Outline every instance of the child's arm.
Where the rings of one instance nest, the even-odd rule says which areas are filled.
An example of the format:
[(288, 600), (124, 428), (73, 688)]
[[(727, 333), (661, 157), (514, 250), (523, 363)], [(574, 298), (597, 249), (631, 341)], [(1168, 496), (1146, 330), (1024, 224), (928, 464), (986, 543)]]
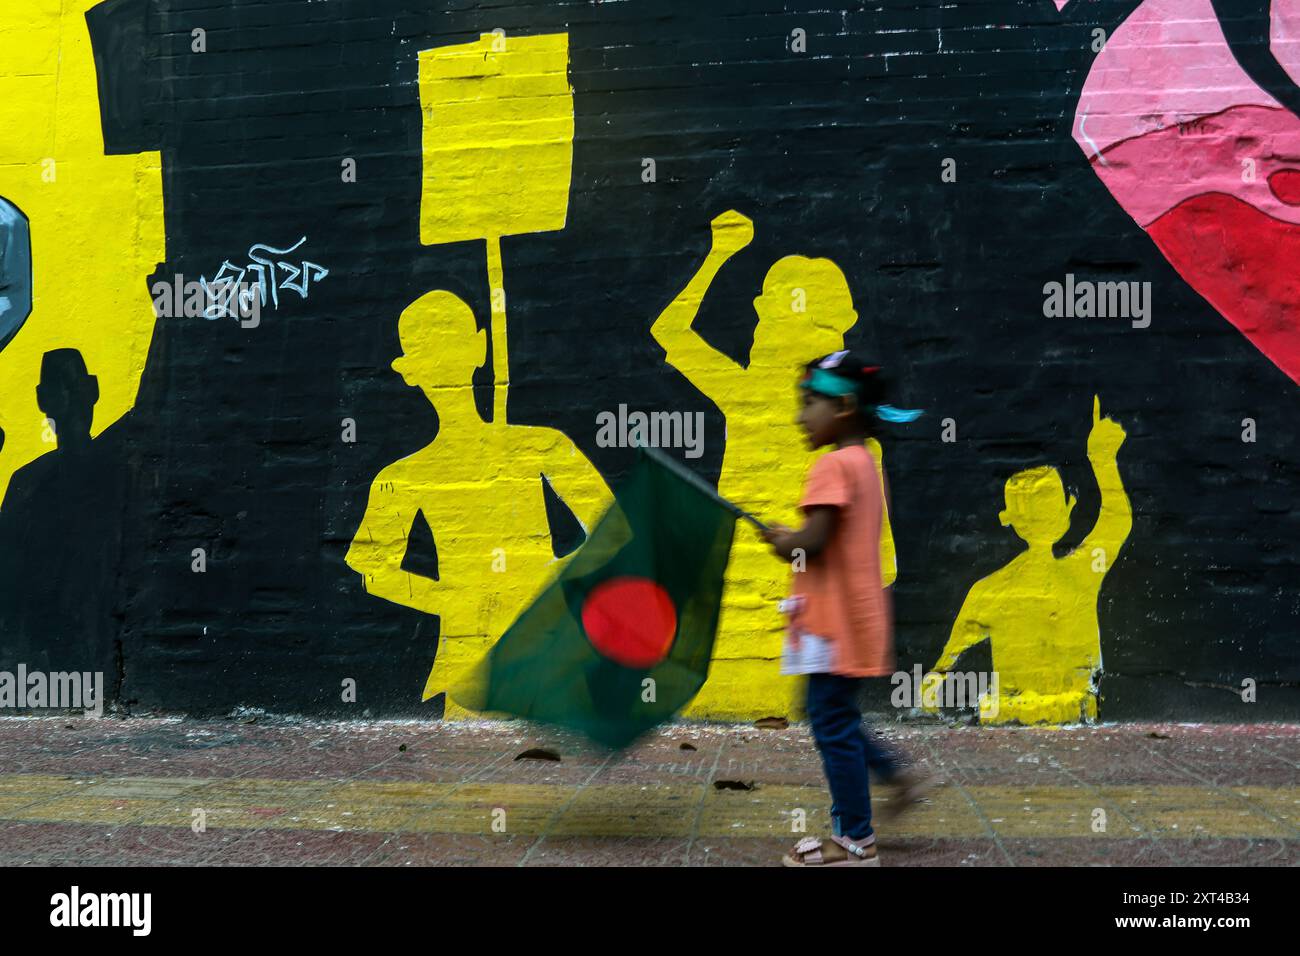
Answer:
[(712, 222), (712, 244), (706, 259), (686, 286), (660, 315), (651, 327), (651, 334), (659, 345), (665, 349), (667, 362), (694, 383), (702, 373), (715, 375), (740, 371), (740, 367), (701, 338), (692, 328), (704, 295), (725, 262), (750, 243), (753, 237), (753, 222), (737, 211), (731, 210), (718, 215)]
[(1123, 428), (1114, 420), (1100, 417), (1099, 397), (1095, 396), (1092, 428), (1088, 438), (1088, 456), (1098, 484), (1101, 500), (1098, 518), (1094, 528), (1081, 544), (1079, 551), (1090, 560), (1093, 551), (1099, 548), (1104, 552), (1106, 568), (1112, 564), (1132, 529), (1132, 509), (1117, 465), (1117, 453), (1126, 436)]
[(778, 525), (762, 532), (764, 538), (772, 547), (777, 556), (785, 560), (790, 560), (796, 551), (800, 551), (808, 558), (816, 557), (825, 548), (833, 533), (839, 518), (839, 509), (832, 506), (816, 506), (808, 509), (804, 525), (797, 531)]

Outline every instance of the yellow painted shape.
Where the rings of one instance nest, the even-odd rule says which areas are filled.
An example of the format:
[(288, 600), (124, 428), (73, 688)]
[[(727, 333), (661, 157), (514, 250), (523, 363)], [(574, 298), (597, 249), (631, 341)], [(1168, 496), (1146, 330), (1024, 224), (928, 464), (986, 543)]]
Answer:
[(203, 787), (208, 782), (200, 778), (125, 778), (95, 783), (85, 787), (81, 792), (89, 796), (124, 799), (170, 799), (185, 796)]
[(0, 811), (6, 819), (21, 821), (36, 821), (82, 823), (129, 824), (142, 813), (142, 803), (121, 799), (77, 795), (56, 798), (16, 809), (0, 806)]
[(1058, 559), (1051, 548), (1068, 530), (1075, 499), (1067, 496), (1057, 470), (1047, 466), (1019, 472), (1005, 482), (1005, 506), (999, 519), (1027, 543), (1027, 549), (1001, 569), (973, 584), (933, 672), (951, 671), (961, 653), (988, 638), (991, 644), (993, 669), (998, 674), (999, 692), (996, 709), (981, 703), (982, 721), (994, 724), (1072, 723), (1097, 718), (1097, 679), (1102, 667), (1097, 605), (1101, 586), (1132, 529), (1132, 510), (1118, 470), (1117, 454), (1126, 434), (1118, 423), (1100, 416), (1099, 398), (1095, 398), (1087, 453), (1100, 489), (1101, 503), (1097, 523), (1077, 549)]
[(423, 119), (423, 178), (421, 208), (421, 243), (434, 244), (562, 229), (565, 225), (572, 168), (574, 126), (573, 93), (568, 81), (568, 34), (520, 37), (483, 34), (478, 41), (419, 52), (419, 82)]
[[(434, 785), (395, 781), (318, 782), (299, 780), (186, 779), (176, 781), (172, 798), (107, 796), (83, 789), (74, 794), (50, 794), (51, 780), (37, 775), (0, 775), (0, 820), (87, 823), (190, 828), (195, 808), (204, 808), (209, 829), (339, 830), (530, 836), (546, 833), (554, 836), (733, 837), (771, 837), (792, 835), (793, 810), (804, 809), (808, 834), (826, 830), (829, 797), (824, 787), (769, 784), (759, 779), (753, 791), (716, 790), (709, 782), (654, 784), (545, 785), (498, 782)], [(1121, 839), (1153, 835), (1165, 838), (1300, 838), (1294, 815), (1300, 792), (1295, 786), (1234, 788), (1235, 795), (1210, 786), (1083, 786), (1072, 787), (974, 786), (939, 788), (926, 803), (888, 825), (888, 835), (901, 838), (970, 837)], [(120, 778), (87, 783), (108, 786), (122, 794), (145, 794), (167, 782), (154, 778)], [(1091, 830), (1093, 809), (1106, 809), (1108, 827), (1102, 834)], [(493, 809), (506, 810), (504, 835), (493, 832)], [(872, 802), (878, 812), (888, 801), (888, 794), (877, 791)]]
[(1234, 787), (1231, 791), (1258, 804), (1268, 813), (1286, 822), (1295, 829), (1300, 830), (1300, 790), (1285, 788), (1247, 787)]
[(30, 800), (47, 798), (51, 796), (67, 794), (84, 789), (87, 785), (95, 782), (63, 776), (25, 774), (21, 775), (0, 775), (0, 797), (7, 797), (11, 796), (26, 797)]
[[(1287, 795), (1293, 799), (1298, 795), (1295, 788), (1252, 788), (1257, 794), (1248, 799), (1239, 799), (1217, 790), (1184, 787), (1153, 786), (1149, 787), (1098, 787), (1099, 794), (1145, 832), (1164, 837), (1221, 837), (1296, 838), (1300, 833), (1295, 825), (1270, 819), (1271, 803)], [(1110, 829), (1114, 829), (1117, 819), (1108, 809)]]
[[(758, 320), (747, 366), (740, 365), (705, 341), (692, 327), (705, 294), (724, 264), (753, 240), (753, 222), (733, 209), (712, 220), (712, 247), (694, 276), (654, 322), (651, 333), (667, 353), (667, 362), (716, 405), (726, 419), (726, 435), (706, 436), (706, 441), (726, 441), (718, 492), (769, 522), (798, 526), (801, 522), (797, 504), (807, 473), (819, 452), (811, 452), (796, 421), (799, 398), (796, 384), (804, 362), (844, 348), (844, 335), (858, 319), (843, 271), (831, 259), (788, 256), (777, 261), (766, 274), (761, 294), (752, 301)], [(776, 607), (790, 592), (790, 571), (747, 524), (738, 528), (727, 569), (718, 636), (708, 682), (683, 714), (700, 719), (753, 719), (765, 716), (795, 716), (800, 712), (802, 680), (778, 674), (786, 621)], [(881, 569), (886, 587), (896, 578), (895, 550), (887, 508), (882, 520)], [(867, 443), (882, 470), (884, 461), (878, 441)]]
[(340, 784), (326, 788), (320, 795), (321, 800), (347, 806), (358, 804), (403, 807), (407, 806), (428, 807), (444, 800), (456, 789), (456, 784), (399, 783), (359, 781)]
[(186, 793), (183, 799), (199, 801), (196, 805), (212, 807), (237, 807), (249, 804), (257, 806), (296, 806), (321, 801), (323, 788), (321, 783), (310, 781), (290, 781), (267, 779), (234, 778), (213, 780), (200, 791)]
[(691, 784), (644, 785), (637, 788), (634, 799), (629, 799), (629, 785), (590, 785), (583, 788), (561, 812), (548, 831), (551, 836), (634, 837), (649, 833), (659, 836), (690, 836), (700, 798), (700, 786)]
[[(423, 700), (461, 684), (505, 630), (565, 564), (554, 557), (544, 498), (543, 475), (586, 530), (591, 528), (613, 498), (601, 475), (565, 434), (550, 428), (507, 424), (501, 416), (486, 424), (477, 411), (471, 386), (472, 372), (486, 361), (486, 343), (469, 306), (450, 292), (432, 291), (403, 311), (398, 330), (403, 353), (392, 365), (410, 385), (419, 387), (438, 413), (439, 430), (433, 443), (384, 468), (372, 483), (365, 514), (345, 558), (372, 595), (440, 616), (440, 637), (435, 662), (424, 687)], [(422, 512), (434, 536), (438, 562), (438, 580), (401, 569), (416, 514)], [(470, 712), (448, 699), (446, 716), (459, 719)]]
[[(45, 419), (34, 398), (44, 352), (58, 348), (79, 348), (91, 375), (97, 375), (100, 393), (91, 433), (96, 436), (134, 406), (156, 318), (146, 279), (165, 257), (160, 153), (104, 156), (96, 74), (85, 14), (98, 0), (25, 0), (0, 4), (0, 131), (0, 194), (24, 212), (31, 224), (34, 308), (26, 323), (0, 353), (0, 425), (6, 437), (0, 456), (0, 499), (14, 471), (55, 447), (42, 439)], [(45, 182), (46, 160), (53, 160), (53, 182)]]

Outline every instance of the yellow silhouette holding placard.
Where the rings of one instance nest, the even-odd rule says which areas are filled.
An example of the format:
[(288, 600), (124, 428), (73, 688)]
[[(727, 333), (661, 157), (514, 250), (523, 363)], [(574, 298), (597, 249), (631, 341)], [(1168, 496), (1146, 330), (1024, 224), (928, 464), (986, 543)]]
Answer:
[[(486, 361), (486, 341), (469, 306), (449, 291), (433, 291), (421, 297), (403, 312), (398, 325), (403, 354), (392, 363), (408, 384), (419, 388), (438, 412), (439, 430), (432, 444), (384, 468), (372, 484), (365, 515), (348, 552), (346, 562), (362, 575), (368, 593), (440, 616), (439, 647), (422, 696), (426, 700), (460, 682), (558, 568), (546, 514), (543, 475), (588, 530), (611, 498), (600, 474), (561, 432), (552, 429), (483, 421), (475, 405), (471, 380), (474, 370)], [(435, 536), (438, 579), (403, 570), (411, 529), (421, 512)], [(445, 717), (464, 716), (466, 712), (447, 698)]]
[[(847, 279), (831, 259), (788, 256), (777, 261), (766, 274), (761, 295), (753, 300), (758, 319), (747, 365), (740, 365), (708, 343), (692, 328), (703, 298), (722, 266), (753, 241), (753, 221), (732, 209), (712, 220), (712, 247), (695, 275), (652, 325), (652, 335), (667, 352), (667, 361), (718, 407), (727, 423), (719, 492), (769, 521), (798, 526), (797, 492), (817, 454), (808, 450), (804, 434), (796, 424), (797, 396), (795, 384), (804, 362), (844, 348), (844, 334), (858, 321)], [(797, 679), (781, 676), (774, 662), (780, 655), (786, 623), (777, 606), (790, 588), (790, 569), (771, 559), (770, 550), (758, 537), (737, 535), (727, 570), (720, 623), (708, 682), (684, 713), (690, 716), (735, 719), (794, 713)], [(895, 553), (887, 508), (882, 520), (881, 565), (885, 587), (896, 578)], [(881, 446), (872, 438), (867, 445), (883, 469)]]
[(1132, 529), (1132, 512), (1117, 465), (1117, 453), (1125, 438), (1124, 429), (1112, 419), (1100, 417), (1099, 396), (1095, 398), (1087, 451), (1100, 490), (1101, 504), (1096, 525), (1078, 548), (1058, 559), (1051, 548), (1068, 530), (1075, 497), (1066, 495), (1057, 469), (1045, 466), (1019, 472), (1007, 480), (1001, 521), (1027, 543), (1028, 549), (999, 570), (972, 585), (938, 661), (923, 683), (923, 698), (965, 650), (989, 638), (999, 691), (996, 708), (991, 701), (980, 701), (984, 721), (991, 723), (1062, 723), (1097, 718), (1097, 678), (1102, 666), (1097, 606), (1101, 586)]
[[(345, 559), (372, 594), (440, 616), (439, 646), (422, 694), (426, 700), (460, 683), (564, 562), (555, 559), (542, 482), (547, 480), (586, 531), (613, 498), (601, 475), (567, 437), (556, 429), (506, 424), (508, 373), (500, 236), (564, 228), (572, 163), (573, 109), (567, 78), (567, 35), (512, 38), (487, 33), (473, 43), (420, 52), (419, 79), (424, 119), (424, 170), (421, 207), (421, 239), (425, 244), (487, 239), (494, 387), (492, 422), (484, 423), (473, 400), (472, 375), (487, 360), (487, 343), (470, 306), (449, 291), (430, 291), (404, 310), (398, 324), (403, 354), (392, 363), (408, 385), (419, 387), (438, 412), (439, 430), (432, 444), (384, 468), (372, 484), (365, 514)], [(421, 515), (428, 524), (436, 546), (437, 579), (403, 569), (413, 527)], [(459, 718), (469, 714), (447, 696), (444, 717)]]
[(146, 279), (165, 256), (160, 153), (105, 155), (95, 61), (85, 15), (99, 0), (70, 0), (61, 4), (11, 3), (0, 4), (0, 127), (4, 132), (0, 153), (0, 194), (24, 213), (30, 223), (33, 302), (30, 316), (0, 354), (0, 426), (5, 436), (0, 457), (0, 501), (14, 471), (57, 447), (35, 398), (44, 353), (59, 348), (76, 348), (99, 378), (100, 397), (95, 406), (92, 434), (96, 436), (133, 407), (156, 319)]

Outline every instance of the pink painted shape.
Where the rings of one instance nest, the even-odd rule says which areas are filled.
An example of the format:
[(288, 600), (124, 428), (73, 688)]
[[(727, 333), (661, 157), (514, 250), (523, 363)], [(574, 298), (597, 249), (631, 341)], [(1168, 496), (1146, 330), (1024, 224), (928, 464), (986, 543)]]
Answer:
[(1061, 12), (1070, 0), (1053, 0), (1059, 13)]
[[(1209, 0), (1145, 0), (1113, 34), (1094, 62), (1080, 95), (1073, 136), (1110, 192), (1147, 232), (1179, 274), (1288, 376), (1300, 384), (1300, 284), (1292, 266), (1300, 249), (1300, 209), (1278, 197), (1275, 187), (1293, 202), (1300, 196), (1300, 120), (1252, 82), (1230, 52)], [(1295, 81), (1300, 83), (1300, 0), (1272, 0), (1269, 41), (1275, 58)]]
[[(1143, 228), (1186, 199), (1209, 191), (1229, 194), (1282, 221), (1300, 223), (1300, 210), (1279, 201), (1268, 187), (1268, 178), (1300, 157), (1300, 121), (1252, 82), (1236, 62), (1216, 21), (1210, 0), (1146, 0), (1110, 37), (1084, 84), (1076, 114), (1074, 137), (1114, 196)], [(1271, 45), (1276, 59), (1300, 83), (1300, 0), (1273, 0), (1271, 20)], [(1255, 161), (1254, 179), (1243, 180), (1246, 159)]]
[(1295, 81), (1300, 83), (1300, 0), (1273, 0), (1271, 8), (1271, 49), (1275, 58)]
[(1236, 106), (1249, 105), (1277, 107), (1275, 100), (1254, 84), (1236, 62), (1215, 19), (1210, 0), (1147, 0), (1116, 29), (1095, 61), (1083, 88), (1076, 112), (1074, 138), (1089, 159), (1119, 141), (1171, 127)]
[[(1277, 220), (1300, 224), (1300, 208), (1281, 201), (1270, 188), (1269, 179), (1275, 172), (1300, 167), (1300, 120), (1281, 107), (1235, 106), (1220, 114), (1164, 129), (1114, 145), (1103, 153), (1105, 164), (1094, 160), (1094, 170), (1123, 207), (1144, 228), (1185, 200), (1201, 194), (1215, 192), (1231, 195)], [(1243, 174), (1250, 170), (1247, 160), (1253, 165), (1253, 180), (1243, 182)]]

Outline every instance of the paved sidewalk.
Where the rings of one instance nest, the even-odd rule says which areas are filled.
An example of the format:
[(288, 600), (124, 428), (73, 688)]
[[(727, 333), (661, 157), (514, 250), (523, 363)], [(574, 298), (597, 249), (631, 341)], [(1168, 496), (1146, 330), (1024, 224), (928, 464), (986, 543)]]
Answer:
[[(826, 833), (828, 800), (817, 754), (804, 726), (772, 731), (743, 725), (681, 723), (664, 729), (630, 750), (610, 754), (563, 735), (515, 723), (318, 723), (12, 717), (0, 722), (0, 864), (659, 865), (772, 865), (796, 838), (801, 816), (810, 835)], [(1115, 725), (1074, 729), (960, 728), (910, 724), (888, 726), (886, 737), (950, 781), (931, 801), (891, 824), (877, 823), (883, 866), (1111, 865), (1295, 865), (1300, 862), (1300, 725)], [(559, 761), (519, 756), (536, 747), (556, 752)]]

